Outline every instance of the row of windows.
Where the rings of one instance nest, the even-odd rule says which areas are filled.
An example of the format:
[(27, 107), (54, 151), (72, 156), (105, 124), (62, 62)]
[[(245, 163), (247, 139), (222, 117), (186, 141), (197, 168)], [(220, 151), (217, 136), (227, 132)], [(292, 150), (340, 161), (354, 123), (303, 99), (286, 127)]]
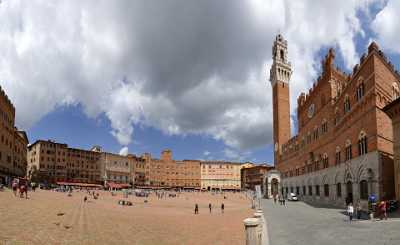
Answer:
[[(316, 196), (320, 196), (320, 185), (315, 185), (313, 189), (313, 186), (309, 185), (308, 188), (308, 193), (306, 190), (307, 186), (302, 186), (302, 193), (300, 193), (300, 187), (298, 186), (294, 188), (295, 187), (290, 187), (290, 192), (292, 193), (296, 193), (298, 195), (302, 194), (304, 196), (312, 196), (315, 194)], [(360, 195), (360, 199), (367, 200), (368, 198), (368, 183), (366, 180), (362, 180), (359, 184)], [(343, 197), (342, 196), (342, 183), (338, 183), (334, 186), (336, 186), (336, 196), (339, 198)], [(324, 184), (323, 187), (323, 194), (325, 197), (329, 197), (330, 193), (330, 185), (328, 184)], [(352, 192), (351, 182), (349, 182), (346, 185), (350, 190), (347, 191), (350, 193)], [(285, 187), (286, 194), (287, 193), (289, 193), (289, 188)]]
[(9, 114), (0, 109), (0, 116), (7, 125), (7, 126), (11, 127), (15, 126), (13, 124), (13, 120), (7, 115)]
[[(232, 169), (235, 168), (231, 165), (218, 165), (219, 166), (217, 167), (217, 165), (212, 166), (213, 165), (207, 165), (209, 169), (214, 168), (218, 168), (223, 169), (221, 168)], [(202, 165), (202, 168), (205, 169), (206, 169), (206, 165)]]
[[(320, 170), (329, 167), (329, 160), (327, 152), (322, 156), (320, 155), (318, 159), (314, 161), (314, 154), (310, 153), (310, 163), (305, 162), (305, 166), (301, 168), (297, 168), (294, 170), (290, 170), (283, 173), (283, 177), (290, 177), (297, 176), (308, 173)], [(368, 151), (367, 138), (364, 132), (360, 133), (360, 138), (358, 142), (358, 155), (360, 156), (366, 154)], [(347, 161), (352, 159), (352, 146), (348, 140), (345, 150), (345, 160)], [(341, 160), (342, 162), (340, 149), (337, 147), (335, 155), (335, 165), (341, 164)]]
[[(320, 131), (322, 135), (328, 132), (328, 122), (324, 119), (322, 123), (321, 128), (315, 127), (312, 133), (312, 136), (310, 132), (309, 131), (305, 139), (303, 136), (301, 143), (300, 141), (300, 146), (301, 148), (305, 147), (306, 144), (310, 144), (313, 138), (313, 140), (317, 140), (319, 137), (319, 133)], [(361, 84), (357, 86), (356, 93), (356, 97), (357, 101), (361, 100), (364, 95), (364, 83), (359, 83)], [(344, 105), (344, 112), (346, 113), (350, 111), (351, 110), (351, 106), (349, 97), (348, 96), (345, 98)], [(335, 119), (334, 123), (335, 125), (340, 122), (340, 117), (338, 111), (338, 109), (336, 109), (335, 114)], [(295, 144), (295, 148), (296, 152), (298, 150), (298, 146), (296, 145)], [(287, 150), (285, 146), (284, 152)]]

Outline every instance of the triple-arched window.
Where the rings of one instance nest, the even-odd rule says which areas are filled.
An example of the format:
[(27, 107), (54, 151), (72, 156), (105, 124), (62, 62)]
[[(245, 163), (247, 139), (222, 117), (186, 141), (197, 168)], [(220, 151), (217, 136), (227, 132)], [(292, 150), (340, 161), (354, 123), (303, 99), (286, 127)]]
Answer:
[(350, 139), (346, 140), (345, 147), (345, 160), (347, 161), (352, 159), (352, 145), (350, 140), (348, 140)]
[(356, 92), (356, 97), (357, 101), (361, 100), (364, 95), (364, 83), (362, 78), (361, 76), (358, 80)]
[(340, 115), (339, 110), (336, 106), (335, 111), (335, 125), (337, 125), (338, 124), (340, 120)]
[(341, 162), (341, 154), (340, 147), (338, 146), (336, 147), (335, 160), (335, 165), (339, 165)]
[(359, 155), (363, 155), (367, 153), (368, 152), (367, 137), (366, 133), (363, 131), (361, 131), (359, 135), (358, 144), (358, 149)]
[(351, 109), (349, 96), (347, 95), (346, 94), (344, 101), (344, 113), (346, 113), (350, 111)]
[(326, 119), (323, 119), (322, 121), (321, 132), (324, 133), (328, 132), (328, 124)]
[(329, 162), (327, 153), (323, 153), (325, 154), (323, 155), (322, 160), (323, 168), (328, 168), (329, 166)]
[(392, 84), (392, 98), (393, 100), (397, 99), (400, 95), (399, 88), (398, 84), (395, 82)]

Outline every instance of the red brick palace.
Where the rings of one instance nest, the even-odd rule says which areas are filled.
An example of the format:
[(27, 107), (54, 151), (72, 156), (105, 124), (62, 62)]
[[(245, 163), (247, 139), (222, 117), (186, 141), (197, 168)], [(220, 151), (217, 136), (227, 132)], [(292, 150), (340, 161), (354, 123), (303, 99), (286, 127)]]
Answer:
[(291, 65), (287, 57), (287, 41), (279, 34), (274, 41), (273, 50), (273, 64), (270, 71), (270, 77), (273, 93), (273, 114), (275, 165), (281, 174), (280, 193), (284, 195), (290, 192), (296, 193), (305, 201), (342, 206), (346, 200), (355, 202), (360, 200), (364, 206), (369, 195), (374, 194), (381, 199), (389, 199), (394, 197), (393, 157), (393, 137), (391, 119), (382, 111), (383, 107), (399, 96), (399, 87), (400, 75), (374, 42), (369, 45), (368, 52), (362, 55), (359, 64), (355, 65), (351, 74), (346, 74), (334, 65), (335, 53), (331, 48), (322, 63), (322, 73), (307, 94), (301, 93), (297, 100), (297, 110), (298, 132), (296, 136), (291, 136), (290, 123), (289, 83), (292, 72)]

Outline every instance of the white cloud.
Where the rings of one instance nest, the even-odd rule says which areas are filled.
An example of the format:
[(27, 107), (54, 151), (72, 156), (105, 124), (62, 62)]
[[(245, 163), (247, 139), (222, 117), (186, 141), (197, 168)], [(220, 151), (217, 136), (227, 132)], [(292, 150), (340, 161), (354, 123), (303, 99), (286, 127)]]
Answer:
[(119, 155), (126, 156), (127, 156), (129, 152), (129, 148), (125, 146), (126, 147), (121, 148), (120, 153), (119, 151)]
[[(89, 117), (96, 117), (103, 112), (111, 122), (111, 133), (121, 145), (128, 145), (134, 136), (134, 127), (143, 125), (157, 128), (170, 135), (205, 134), (222, 141), (228, 146), (235, 149), (248, 149), (271, 143), (272, 125), (271, 91), (267, 74), (271, 61), (271, 46), (275, 35), (279, 29), (289, 42), (289, 54), (294, 72), (291, 83), (291, 110), (295, 111), (297, 95), (315, 79), (320, 61), (316, 59), (317, 53), (322, 47), (337, 46), (345, 61), (347, 67), (352, 67), (358, 57), (355, 51), (354, 36), (363, 33), (356, 13), (373, 1), (263, 1), (259, 0), (230, 2), (232, 1), (185, 2), (185, 11), (179, 11), (182, 1), (174, 1), (153, 3), (140, 1), (115, 2), (25, 1), (8, 1), (0, 4), (0, 44), (0, 82), (12, 99), (17, 109), (17, 122), (20, 127), (29, 128), (45, 115), (60, 106), (81, 104)], [(234, 152), (227, 151), (227, 155), (234, 156)]]
[(208, 151), (204, 151), (203, 154), (204, 156), (208, 156), (212, 153)]
[(399, 46), (400, 39), (399, 37), (400, 27), (398, 24), (398, 17), (400, 14), (400, 1), (389, 1), (385, 7), (377, 14), (371, 25), (373, 30), (376, 34), (378, 43), (388, 50), (398, 53), (400, 53), (400, 44)]
[(225, 148), (223, 151), (223, 153), (226, 159), (233, 161), (242, 162), (249, 158), (250, 154), (251, 156), (251, 151), (241, 151), (229, 148)]

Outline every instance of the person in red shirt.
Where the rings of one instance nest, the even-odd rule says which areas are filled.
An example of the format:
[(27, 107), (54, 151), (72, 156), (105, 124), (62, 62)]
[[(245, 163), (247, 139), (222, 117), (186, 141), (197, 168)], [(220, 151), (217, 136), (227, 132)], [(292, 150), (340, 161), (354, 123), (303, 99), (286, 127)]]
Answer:
[(386, 202), (385, 201), (381, 201), (380, 206), (380, 208), (381, 216), (382, 214), (386, 221), (387, 219), (386, 204)]

